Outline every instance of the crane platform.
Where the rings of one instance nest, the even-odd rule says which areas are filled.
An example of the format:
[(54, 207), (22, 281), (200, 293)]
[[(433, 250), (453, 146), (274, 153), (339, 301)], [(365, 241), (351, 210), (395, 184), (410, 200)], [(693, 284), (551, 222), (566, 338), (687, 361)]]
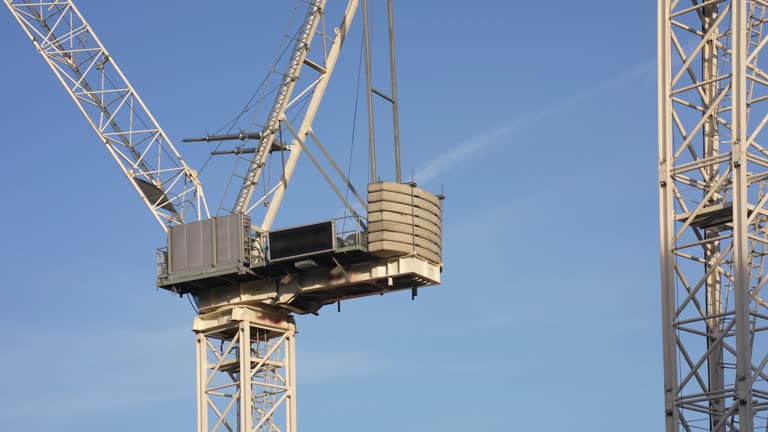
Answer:
[(264, 232), (252, 227), (248, 216), (238, 213), (170, 227), (167, 247), (158, 250), (158, 287), (180, 294), (192, 294), (202, 312), (225, 306), (254, 303), (276, 305), (295, 313), (315, 313), (323, 306), (347, 299), (439, 284), (441, 268), (441, 203), (439, 198), (413, 186), (390, 183), (375, 183), (369, 186), (369, 217), (374, 223), (356, 216)]

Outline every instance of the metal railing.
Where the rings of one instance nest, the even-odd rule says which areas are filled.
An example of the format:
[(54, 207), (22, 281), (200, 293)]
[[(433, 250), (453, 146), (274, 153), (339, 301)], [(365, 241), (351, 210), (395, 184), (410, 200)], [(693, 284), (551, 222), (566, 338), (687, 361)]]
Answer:
[[(367, 230), (362, 227), (367, 227), (367, 220), (360, 216), (348, 216), (331, 220), (334, 225), (334, 251), (343, 251), (360, 250), (367, 251)], [(253, 268), (263, 266), (269, 263), (268, 256), (269, 246), (267, 233), (255, 232), (251, 231), (251, 247), (249, 251), (249, 267)], [(170, 273), (170, 268), (168, 246), (156, 249), (157, 275), (158, 279), (165, 279), (169, 277)]]
[(268, 246), (267, 241), (268, 237), (266, 233), (256, 232), (251, 235), (252, 246), (250, 253), (250, 267), (257, 267), (267, 264), (268, 250)]
[(334, 219), (335, 229), (336, 250), (362, 249), (367, 251), (367, 231), (362, 228), (367, 225), (367, 220), (360, 216), (353, 215), (341, 218)]
[(161, 247), (156, 250), (157, 276), (160, 279), (167, 278), (169, 275), (169, 270), (168, 247)]

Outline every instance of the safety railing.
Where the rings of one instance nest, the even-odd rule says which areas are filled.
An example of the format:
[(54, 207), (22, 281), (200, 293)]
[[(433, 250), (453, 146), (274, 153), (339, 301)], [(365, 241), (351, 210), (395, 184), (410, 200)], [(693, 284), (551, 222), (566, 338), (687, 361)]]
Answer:
[(367, 226), (367, 220), (360, 216), (348, 216), (342, 218), (334, 219), (336, 238), (336, 250), (362, 249), (367, 251), (367, 231), (362, 228)]
[(161, 247), (156, 250), (157, 276), (160, 279), (169, 277), (169, 271), (168, 248), (166, 247)]

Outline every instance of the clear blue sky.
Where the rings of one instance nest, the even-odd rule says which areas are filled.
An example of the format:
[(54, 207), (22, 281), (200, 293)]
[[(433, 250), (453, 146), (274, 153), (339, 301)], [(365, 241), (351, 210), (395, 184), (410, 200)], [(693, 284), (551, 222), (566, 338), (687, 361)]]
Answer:
[[(471, 3), (424, 0), (396, 2), (404, 167), (432, 190), (446, 189), (445, 284), (422, 291), (414, 303), (407, 293), (347, 302), (340, 315), (333, 309), (299, 319), (299, 423), (302, 431), (385, 431), (660, 430), (663, 422), (656, 184), (655, 3), (584, 1), (513, 2), (498, 0)], [(0, 23), (3, 57), (0, 73), (0, 124), (3, 145), (0, 188), (5, 204), (0, 219), (4, 234), (0, 254), (3, 276), (0, 351), (0, 430), (7, 432), (189, 430), (195, 429), (193, 312), (187, 302), (154, 288), (154, 249), (165, 241), (162, 233), (9, 13), (1, 8)], [(105, 1), (82, 0), (77, 4), (173, 140), (212, 132), (235, 115), (267, 70), (285, 21), (286, 6), (264, 1), (205, 2)], [(332, 148), (349, 146), (349, 122), (359, 43), (359, 26), (344, 54), (316, 128)], [(280, 225), (290, 225), (308, 194), (298, 182), (291, 187)], [(194, 163), (205, 155), (193, 148), (188, 159)], [(321, 128), (337, 119), (342, 126)]]

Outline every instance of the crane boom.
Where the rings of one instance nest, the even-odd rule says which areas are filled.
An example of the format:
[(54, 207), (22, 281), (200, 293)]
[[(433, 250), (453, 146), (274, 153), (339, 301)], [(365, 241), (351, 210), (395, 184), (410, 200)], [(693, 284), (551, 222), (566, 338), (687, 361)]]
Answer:
[(330, 48), (325, 56), (323, 65), (318, 68), (320, 75), (315, 82), (311, 97), (297, 133), (291, 126), (283, 113), (281, 120), (294, 135), (294, 141), (299, 144), (291, 152), (285, 166), (283, 176), (275, 188), (271, 204), (264, 217), (261, 228), (265, 230), (271, 229), (290, 180), (303, 150), (309, 152), (304, 143), (310, 135), (317, 142), (316, 137), (311, 133), (314, 120), (322, 101), (330, 79), (359, 5), (359, 0), (349, 0), (345, 13), (340, 23)]
[[(324, 14), (326, 0), (315, 0), (310, 3), (307, 14), (296, 42), (293, 53), (269, 115), (265, 128), (260, 134), (261, 140), (258, 147), (254, 151), (248, 170), (243, 177), (243, 183), (232, 211), (234, 213), (250, 213), (254, 206), (249, 205), (276, 135), (282, 126), (292, 133), (294, 139), (288, 159), (284, 163), (283, 174), (277, 185), (268, 192), (259, 202), (271, 195), (272, 200), (261, 224), (261, 230), (269, 230), (272, 226), (300, 156), (304, 150), (311, 156), (304, 142), (310, 137), (317, 143), (317, 140), (311, 133), (314, 120), (323, 98), (359, 4), (359, 0), (349, 0), (342, 18), (332, 37), (326, 34), (324, 28), (318, 31), (318, 25)], [(298, 125), (298, 131), (293, 128), (286, 117), (286, 111), (304, 95), (308, 97), (307, 106)], [(304, 64), (317, 73), (297, 96), (290, 100)], [(316, 33), (320, 33), (323, 45), (322, 58), (314, 62), (308, 55), (312, 41)], [(326, 45), (330, 40), (330, 46)]]
[(88, 121), (162, 228), (167, 231), (167, 225), (210, 217), (202, 187), (195, 171), (189, 168), (163, 130), (90, 27), (72, 1), (25, 1), (3, 0), (6, 5)]
[(307, 12), (301, 29), (296, 39), (291, 57), (278, 90), (263, 131), (261, 135), (261, 140), (251, 160), (232, 211), (237, 212), (247, 212), (248, 206), (258, 182), (259, 177), (264, 166), (272, 144), (278, 131), (279, 125), (289, 104), (301, 70), (307, 59), (307, 55), (313, 40), (327, 0), (314, 0), (309, 3)]

